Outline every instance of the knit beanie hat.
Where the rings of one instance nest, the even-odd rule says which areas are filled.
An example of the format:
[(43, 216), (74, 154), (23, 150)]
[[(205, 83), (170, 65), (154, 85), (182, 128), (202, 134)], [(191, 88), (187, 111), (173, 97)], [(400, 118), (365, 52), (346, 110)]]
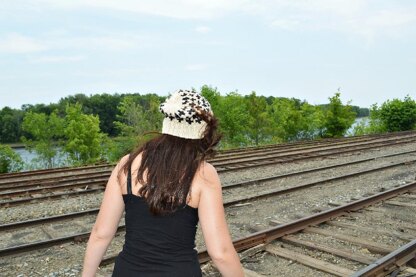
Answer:
[(211, 107), (209, 103), (205, 98), (195, 91), (183, 90), (178, 90), (165, 100), (166, 101), (160, 105), (160, 110), (164, 115), (165, 117), (163, 121), (162, 134), (167, 134), (188, 139), (202, 139), (206, 128), (207, 124), (198, 114), (198, 110), (203, 110), (209, 113), (212, 113)]

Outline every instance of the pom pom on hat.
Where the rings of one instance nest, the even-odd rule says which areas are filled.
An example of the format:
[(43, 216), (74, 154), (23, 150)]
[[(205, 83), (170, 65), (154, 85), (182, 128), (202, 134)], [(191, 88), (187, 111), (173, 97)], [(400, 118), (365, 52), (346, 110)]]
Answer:
[(198, 111), (204, 111), (210, 113), (212, 113), (211, 107), (208, 101), (201, 95), (195, 91), (183, 90), (178, 90), (165, 100), (166, 101), (160, 105), (160, 110), (164, 115), (165, 117), (163, 121), (162, 133), (184, 138), (189, 139), (202, 139), (204, 132), (207, 125), (198, 114)]

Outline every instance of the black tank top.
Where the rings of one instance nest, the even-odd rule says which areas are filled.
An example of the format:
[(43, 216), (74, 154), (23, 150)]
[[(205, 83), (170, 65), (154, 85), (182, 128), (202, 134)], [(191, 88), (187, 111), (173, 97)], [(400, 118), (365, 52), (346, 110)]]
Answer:
[(169, 215), (159, 216), (152, 215), (146, 202), (142, 197), (132, 194), (131, 183), (131, 170), (129, 169), (127, 180), (127, 194), (123, 195), (123, 199), (125, 204), (125, 223), (126, 227), (125, 242), (122, 250), (116, 260), (113, 273), (113, 276), (165, 276), (198, 277), (202, 275), (195, 246), (195, 237), (198, 221), (198, 209), (186, 205)]

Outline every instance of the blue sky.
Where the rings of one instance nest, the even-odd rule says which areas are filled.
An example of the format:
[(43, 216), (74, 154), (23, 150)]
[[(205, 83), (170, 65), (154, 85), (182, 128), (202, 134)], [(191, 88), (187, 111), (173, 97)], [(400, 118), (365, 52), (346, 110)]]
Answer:
[(256, 90), (257, 95), (295, 97), (313, 104), (324, 103), (340, 88), (343, 102), (351, 100), (353, 105), (367, 107), (374, 103), (381, 103), (388, 99), (402, 98), (407, 94), (416, 99), (416, 1), (352, 0), (259, 0), (255, 1), (239, 0), (153, 0), (149, 1), (131, 0), (15, 0), (2, 3), (0, 11), (0, 108), (7, 106), (19, 108), (24, 104), (57, 102), (60, 98), (78, 93), (90, 94), (103, 93), (154, 93), (165, 95), (179, 88), (200, 88), (204, 83), (216, 87), (223, 95), (234, 90), (244, 95)]

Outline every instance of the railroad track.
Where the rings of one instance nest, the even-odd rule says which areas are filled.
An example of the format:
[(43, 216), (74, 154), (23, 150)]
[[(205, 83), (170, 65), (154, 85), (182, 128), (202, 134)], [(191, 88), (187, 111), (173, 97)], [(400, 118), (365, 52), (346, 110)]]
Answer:
[[(96, 190), (100, 191), (104, 188), (100, 187), (105, 185), (108, 179), (108, 176), (94, 175), (89, 175), (89, 178), (77, 179), (76, 183), (69, 181), (61, 182), (59, 185), (38, 187), (34, 188), (20, 189), (3, 192), (0, 189), (0, 199), (6, 199), (15, 196), (26, 196), (30, 194), (47, 192), (48, 193), (65, 188), (82, 188), (74, 194), (95, 192)], [(416, 153), (416, 149), (412, 151), (408, 151), (370, 158), (344, 163), (302, 171), (265, 178), (241, 183), (226, 185), (222, 186), (225, 190), (234, 187), (241, 186), (253, 183), (296, 175), (302, 174), (306, 172), (313, 172), (333, 168), (345, 166), (372, 161), (372, 160)], [(9, 205), (12, 203), (21, 204), (35, 200), (31, 197), (27, 197), (22, 199), (14, 200), (5, 203), (0, 201), (0, 205)], [(39, 196), (40, 199), (51, 198), (48, 194), (47, 196)], [(56, 195), (53, 197), (60, 197), (60, 194)], [(88, 187), (88, 190), (84, 189)], [(64, 183), (68, 182), (68, 184)], [(21, 186), (17, 187), (21, 188)]]
[[(99, 192), (103, 190), (108, 179), (110, 172), (111, 171), (107, 170), (103, 172), (84, 173), (71, 177), (46, 179), (40, 180), (32, 180), (28, 182), (15, 181), (3, 182), (0, 186), (0, 206), (6, 206), (17, 205), (35, 201), (86, 194)], [(342, 154), (382, 147), (392, 145), (402, 144), (415, 142), (416, 138), (410, 138), (407, 137), (399, 139), (395, 138), (382, 141), (361, 143), (359, 145), (339, 146), (327, 146), (324, 150), (320, 149), (309, 149), (299, 152), (279, 152), (271, 154), (269, 152), (266, 157), (264, 153), (254, 159), (251, 155), (249, 159), (233, 161), (235, 160), (221, 161), (220, 164), (213, 162), (219, 172), (238, 170), (268, 165), (272, 165), (277, 163), (288, 162), (331, 156), (338, 154)]]
[[(257, 256), (258, 263), (253, 265), (253, 259), (248, 263), (243, 263), (247, 266), (256, 270), (246, 268), (247, 276), (297, 276), (287, 274), (296, 270), (287, 268), (287, 263), (291, 267), (302, 265), (312, 269), (307, 276), (387, 276), (392, 273), (397, 274), (401, 271), (405, 271), (411, 274), (416, 274), (416, 227), (413, 222), (416, 218), (416, 181), (406, 185), (396, 188), (310, 216), (291, 222), (284, 223), (273, 220), (269, 223), (276, 226), (256, 232), (246, 237), (234, 240), (234, 246), (239, 253), (243, 252), (242, 257)], [(205, 249), (199, 253), (199, 259), (202, 264), (210, 260), (208, 254)], [(402, 208), (406, 208), (407, 218), (399, 221), (397, 217), (404, 212)], [(273, 267), (261, 264), (260, 260), (272, 260)], [(102, 263), (112, 263), (115, 257), (107, 257)], [(382, 225), (378, 220), (383, 219)], [(374, 228), (375, 223), (379, 228)], [(411, 265), (406, 266), (409, 261)]]
[[(36, 188), (20, 190), (15, 190), (11, 192), (0, 192), (0, 199), (5, 199), (12, 196), (23, 196), (23, 198), (17, 199), (13, 199), (9, 201), (0, 201), (0, 206), (4, 206), (9, 207), (13, 205), (17, 205), (32, 202), (35, 200), (43, 200), (57, 198), (69, 195), (76, 195), (101, 191), (105, 188), (103, 186), (106, 182), (108, 177), (99, 177), (96, 179), (90, 178), (86, 181), (80, 183), (79, 179), (77, 183), (62, 184), (50, 187)], [(343, 167), (372, 161), (378, 159), (411, 154), (416, 152), (416, 150), (411, 151), (407, 151), (386, 155), (357, 160), (350, 162), (321, 167), (283, 174), (278, 175), (265, 178), (256, 179), (248, 181), (231, 184), (224, 184), (223, 186), (224, 192), (232, 188), (246, 186), (252, 184), (256, 184), (267, 181), (275, 180), (291, 176), (299, 175), (312, 172), (316, 172), (339, 167)], [(55, 190), (59, 190), (63, 188), (74, 188), (74, 187), (79, 189), (73, 192), (54, 193)], [(49, 193), (46, 195), (34, 197), (27, 197), (28, 194), (32, 193), (41, 193), (43, 192)], [(397, 165), (389, 165), (386, 167), (376, 169), (375, 171), (396, 166)], [(400, 165), (403, 163), (397, 163)], [(363, 173), (368, 171), (363, 171)]]
[[(4, 233), (7, 232), (7, 236), (2, 241), (11, 241), (13, 245), (9, 245), (0, 250), (0, 256), (14, 254), (24, 251), (61, 244), (69, 241), (81, 239), (89, 236), (89, 231), (99, 209), (95, 208), (84, 211), (61, 215), (0, 225), (0, 232)], [(380, 172), (388, 169), (407, 165), (416, 162), (416, 158), (408, 157), (403, 161), (382, 165), (375, 165), (364, 170), (359, 170), (329, 178), (321, 178), (301, 184), (293, 185), (283, 188), (278, 187), (272, 189), (268, 188), (260, 191), (257, 189), (250, 195), (242, 197), (226, 197), (224, 203), (224, 207), (230, 207), (236, 205), (243, 205), (249, 201), (257, 201), (262, 199), (307, 189), (340, 180), (344, 180), (365, 174), (370, 174), (376, 172)], [(252, 185), (258, 185), (265, 182), (275, 181), (280, 179), (338, 168), (373, 161), (415, 153), (416, 151), (404, 152), (364, 159), (351, 162), (287, 173), (260, 179), (246, 181), (230, 184), (224, 184), (223, 189), (226, 191), (241, 187), (246, 187)], [(57, 226), (50, 226), (46, 227), (45, 224), (58, 222)], [(39, 235), (32, 235), (28, 227), (35, 227), (33, 232)], [(38, 239), (27, 243), (27, 237), (34, 238)], [(62, 236), (62, 230), (64, 230), (70, 235)], [(122, 224), (119, 231), (124, 231), (124, 225)], [(22, 240), (17, 239), (22, 237)]]
[[(84, 215), (72, 215), (73, 221), (66, 219), (65, 215), (54, 217), (54, 226), (48, 226), (47, 218), (37, 222), (20, 222), (21, 226), (10, 226), (2, 225), (0, 228), (0, 233), (7, 233), (17, 239), (20, 235), (23, 240), (4, 239), (0, 239), (0, 241), (14, 241), (15, 245), (8, 245), (15, 248), (12, 252), (3, 252), (3, 261), (7, 262), (14, 259), (13, 257), (19, 258), (19, 255), (29, 255), (28, 261), (33, 255), (35, 256), (42, 252), (55, 251), (53, 245), (57, 245), (61, 249), (83, 248), (84, 243), (77, 243), (73, 244), (73, 240), (80, 241), (86, 238), (94, 220), (97, 209), (85, 211)], [(404, 152), (386, 155), (382, 155), (368, 159), (357, 160), (351, 163), (342, 163), (330, 165), (325, 168), (311, 168), (297, 172), (290, 172), (256, 180), (224, 184), (224, 193), (232, 191), (237, 188), (243, 189), (252, 186), (257, 189), (262, 184), (266, 184), (280, 180), (287, 180), (292, 177), (297, 176), (307, 176), (313, 172), (317, 173), (340, 169), (344, 166), (359, 165), (365, 164), (371, 160), (381, 160), (396, 157), (399, 162), (392, 164), (386, 164), (372, 168), (368, 168), (368, 172), (351, 172), (343, 175), (351, 175), (350, 177), (346, 176), (339, 176), (338, 180), (344, 180), (348, 183), (349, 178), (354, 178), (349, 182), (356, 182), (358, 176), (364, 176), (367, 174), (375, 174), (396, 168), (400, 168), (408, 166), (413, 162), (413, 151)], [(287, 187), (283, 189), (273, 189), (261, 192), (257, 190), (256, 195), (251, 195), (251, 198), (245, 196), (240, 198), (232, 197), (225, 198), (227, 213), (231, 214), (240, 209), (261, 206), (257, 204), (265, 200), (271, 199), (271, 195), (282, 197), (289, 195), (291, 188)], [(45, 240), (59, 239), (59, 234), (62, 234), (62, 230), (68, 229), (71, 226), (73, 233), (79, 235), (67, 239), (66, 242), (72, 242), (70, 246), (66, 243), (58, 240), (48, 245), (44, 245), (39, 247), (34, 245), (27, 249), (22, 243), (26, 240), (26, 244), (30, 244), (33, 242), (39, 242), (39, 238), (33, 239), (30, 233), (24, 234), (25, 230), (27, 233), (33, 226), (45, 230), (44, 235)], [(297, 189), (293, 189), (293, 192), (321, 186), (324, 184), (332, 184), (330, 178), (322, 178), (319, 180), (310, 180)], [(269, 255), (267, 251), (263, 251), (259, 255)], [(400, 156), (407, 157), (406, 160), (400, 161)], [(122, 225), (118, 236), (123, 234)], [(18, 230), (24, 230), (18, 234), (13, 231)], [(345, 186), (345, 194), (350, 189)], [(0, 263), (0, 268), (8, 265)], [(256, 224), (251, 229), (259, 228)], [(247, 259), (255, 260), (255, 256)], [(282, 222), (272, 222), (272, 218), (270, 221), (274, 224)], [(35, 251), (26, 252), (30, 250), (39, 249)], [(65, 226), (64, 221), (69, 221)], [(330, 185), (331, 189), (335, 186)], [(254, 190), (251, 188), (246, 191)]]
[[(403, 138), (407, 136), (416, 137), (416, 132), (411, 131), (409, 132), (402, 132), (368, 136), (352, 137), (337, 139), (329, 139), (317, 141), (299, 142), (282, 144), (254, 147), (220, 151), (218, 156), (212, 160), (213, 164), (217, 161), (231, 160), (238, 157), (259, 156), (266, 154), (270, 154), (270, 151), (284, 152), (288, 150), (292, 151), (301, 150), (305, 150), (309, 148), (317, 148), (321, 146), (340, 145), (350, 144), (354, 142), (366, 142), (384, 140), (390, 138)], [(101, 164), (97, 165), (71, 168), (71, 167), (37, 170), (25, 172), (15, 173), (0, 174), (0, 188), (4, 185), (11, 184), (15, 185), (22, 182), (30, 182), (39, 183), (39, 181), (58, 180), (62, 178), (68, 178), (68, 176), (77, 175), (84, 176), (93, 173), (106, 173), (114, 167), (110, 164)]]

